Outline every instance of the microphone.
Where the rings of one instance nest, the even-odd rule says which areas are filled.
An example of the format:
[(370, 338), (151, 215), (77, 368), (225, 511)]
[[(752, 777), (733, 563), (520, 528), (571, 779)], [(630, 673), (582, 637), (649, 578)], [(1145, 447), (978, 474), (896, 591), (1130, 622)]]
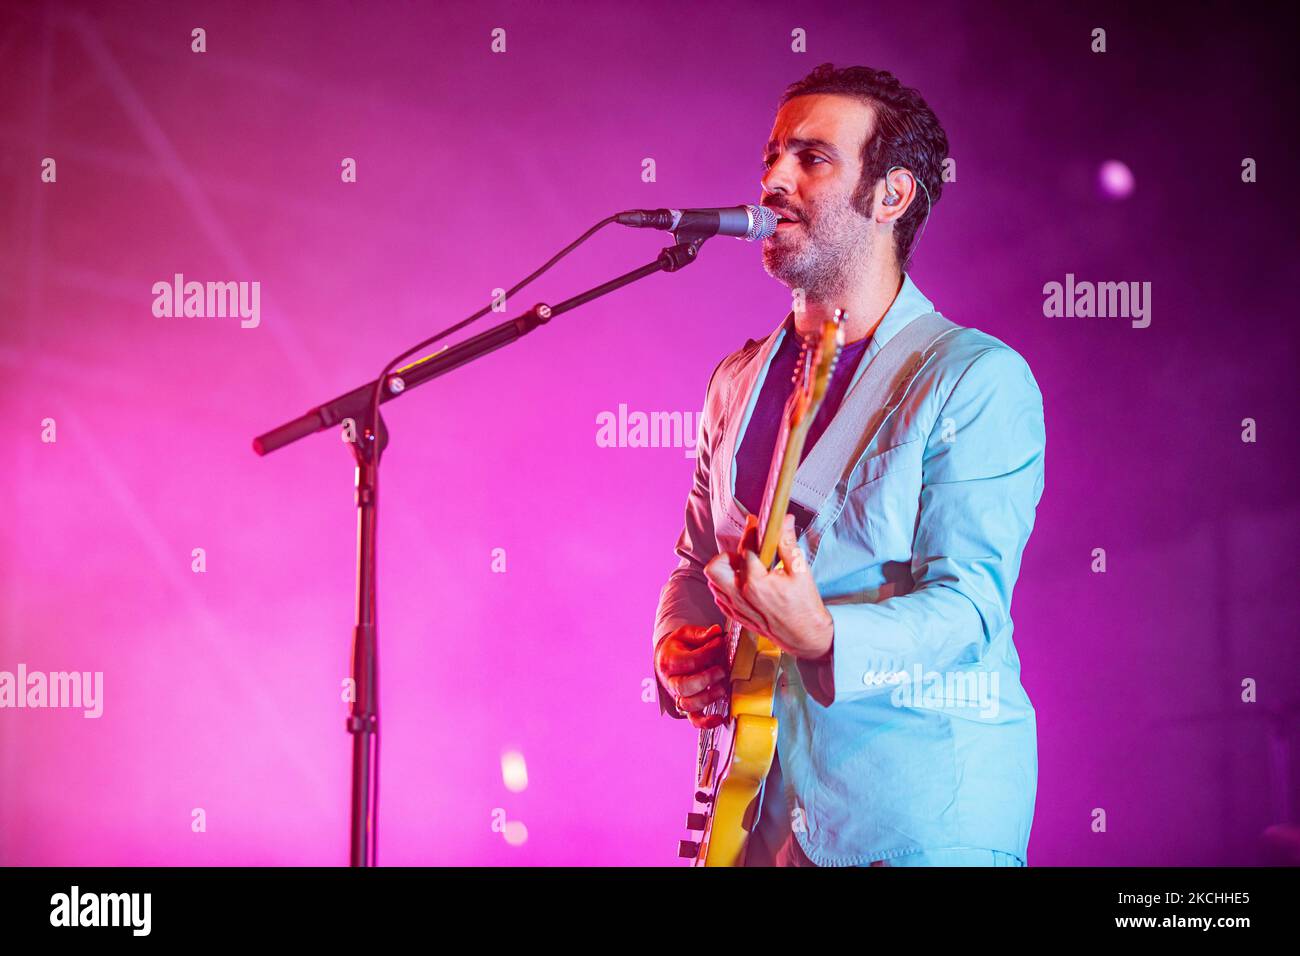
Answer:
[(650, 228), (676, 232), (680, 230), (692, 237), (706, 238), (716, 235), (732, 236), (750, 241), (765, 239), (775, 234), (778, 221), (776, 214), (767, 206), (743, 205), (725, 208), (632, 210), (617, 214), (614, 220), (623, 225), (639, 228)]

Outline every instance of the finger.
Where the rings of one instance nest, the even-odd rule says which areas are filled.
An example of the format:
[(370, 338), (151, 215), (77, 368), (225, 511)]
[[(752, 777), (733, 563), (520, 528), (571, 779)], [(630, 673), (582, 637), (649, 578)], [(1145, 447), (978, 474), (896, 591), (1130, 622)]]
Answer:
[(665, 676), (690, 674), (702, 671), (720, 662), (724, 652), (723, 637), (719, 636), (702, 646), (697, 648), (678, 651), (671, 647), (667, 648), (661, 658), (660, 669)]
[(707, 580), (720, 587), (729, 590), (734, 589), (736, 577), (731, 554), (723, 552), (717, 555), (706, 564), (703, 570)]
[(795, 520), (792, 514), (787, 513), (784, 518), (778, 549), (781, 543), (788, 543), (792, 545), (797, 542), (797, 537), (795, 525)]
[(738, 588), (743, 586), (746, 563), (746, 556), (754, 553), (747, 548), (742, 547), (736, 551), (727, 553), (728, 563), (734, 579), (734, 587)]
[[(715, 602), (719, 607), (732, 621), (740, 623), (742, 627), (761, 634), (768, 634), (770, 627), (767, 618), (758, 605), (762, 602), (763, 595), (749, 588), (746, 593), (732, 596), (714, 594)], [(761, 572), (762, 566), (760, 561), (757, 565)]]
[(715, 603), (721, 613), (733, 620), (738, 618), (736, 603), (738, 596), (722, 591), (710, 582), (709, 587)]
[(679, 696), (678, 705), (681, 710), (688, 713), (698, 713), (710, 704), (725, 698), (728, 690), (726, 686), (720, 684), (709, 687), (699, 693), (688, 696)]
[(720, 599), (715, 594), (715, 601), (731, 620), (745, 629), (759, 633), (765, 633), (763, 629), (767, 625), (759, 623), (759, 615), (754, 610), (748, 610)]
[(724, 592), (710, 585), (711, 592), (718, 609), (732, 621), (748, 626), (757, 615), (756, 609), (745, 595), (734, 592)]
[(725, 636), (718, 636), (706, 644), (691, 650), (684, 651), (680, 659), (691, 665), (693, 671), (702, 671), (713, 665), (723, 663), (726, 657), (727, 640)]
[(688, 718), (690, 722), (695, 728), (703, 730), (719, 726), (725, 722), (724, 716), (715, 715), (689, 714)]
[(716, 685), (722, 685), (727, 677), (727, 670), (721, 666), (715, 666), (706, 670), (691, 674), (668, 677), (669, 688), (676, 697), (687, 698), (701, 693)]
[(783, 568), (788, 575), (797, 575), (806, 572), (808, 566), (807, 561), (802, 549), (798, 544), (794, 531), (793, 516), (787, 516), (787, 525), (778, 543), (778, 552)]
[(698, 645), (703, 644), (722, 633), (722, 627), (716, 623), (707, 626), (699, 625), (690, 625), (680, 628), (672, 635), (684, 643)]

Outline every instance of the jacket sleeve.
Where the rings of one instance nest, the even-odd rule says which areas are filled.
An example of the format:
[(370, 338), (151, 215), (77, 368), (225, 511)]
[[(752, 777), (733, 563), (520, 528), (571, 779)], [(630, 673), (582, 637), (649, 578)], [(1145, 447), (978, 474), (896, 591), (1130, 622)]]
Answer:
[[(674, 549), (680, 560), (661, 591), (652, 638), (652, 674), (653, 670), (653, 651), (663, 637), (683, 625), (726, 624), (725, 616), (717, 608), (702, 569), (718, 551), (712, 516), (710, 469), (714, 441), (719, 425), (714, 421), (715, 407), (713, 389), (723, 362), (720, 362), (711, 375), (699, 421), (696, 445), (696, 459), (692, 487), (686, 501), (684, 526)], [(656, 679), (661, 713), (681, 719), (672, 695)]]
[(998, 347), (980, 353), (961, 374), (939, 412), (923, 451), (921, 492), (911, 560), (912, 591), (879, 602), (828, 603), (835, 627), (830, 655), (817, 661), (798, 660), (801, 677), (810, 695), (824, 706), (890, 691), (919, 667), (922, 673), (942, 672), (982, 660), (992, 639), (1010, 624), (1011, 594), (1044, 485), (1045, 428), (1041, 393), (1024, 358), (1010, 348)]

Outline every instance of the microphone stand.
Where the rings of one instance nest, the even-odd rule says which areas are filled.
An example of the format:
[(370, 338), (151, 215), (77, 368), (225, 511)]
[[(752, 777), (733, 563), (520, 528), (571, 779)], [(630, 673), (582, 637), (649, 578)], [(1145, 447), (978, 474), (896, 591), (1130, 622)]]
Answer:
[[(376, 573), (376, 542), (379, 463), (390, 436), (382, 415), (377, 416), (376, 435), (368, 425), (352, 444), (355, 461), (356, 504), (358, 509), (356, 608), (352, 653), (354, 694), (345, 726), (353, 742), (351, 789), (350, 866), (376, 866), (379, 729), (377, 670)], [(556, 316), (657, 272), (675, 272), (694, 261), (703, 242), (712, 234), (682, 230), (673, 233), (675, 244), (662, 250), (656, 260), (553, 306), (539, 303), (525, 313), (389, 374), (380, 396), (381, 403), (395, 399), (414, 388), (515, 341)], [(260, 457), (311, 434), (344, 422), (367, 422), (376, 382), (371, 381), (253, 439), (253, 449)]]

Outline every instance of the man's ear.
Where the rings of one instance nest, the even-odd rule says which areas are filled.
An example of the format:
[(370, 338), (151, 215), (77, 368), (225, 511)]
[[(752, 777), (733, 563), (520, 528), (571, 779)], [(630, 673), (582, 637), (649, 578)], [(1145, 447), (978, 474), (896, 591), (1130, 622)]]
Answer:
[(874, 197), (875, 223), (882, 225), (889, 225), (902, 218), (916, 197), (917, 187), (915, 178), (911, 172), (901, 167), (893, 167), (876, 186)]

